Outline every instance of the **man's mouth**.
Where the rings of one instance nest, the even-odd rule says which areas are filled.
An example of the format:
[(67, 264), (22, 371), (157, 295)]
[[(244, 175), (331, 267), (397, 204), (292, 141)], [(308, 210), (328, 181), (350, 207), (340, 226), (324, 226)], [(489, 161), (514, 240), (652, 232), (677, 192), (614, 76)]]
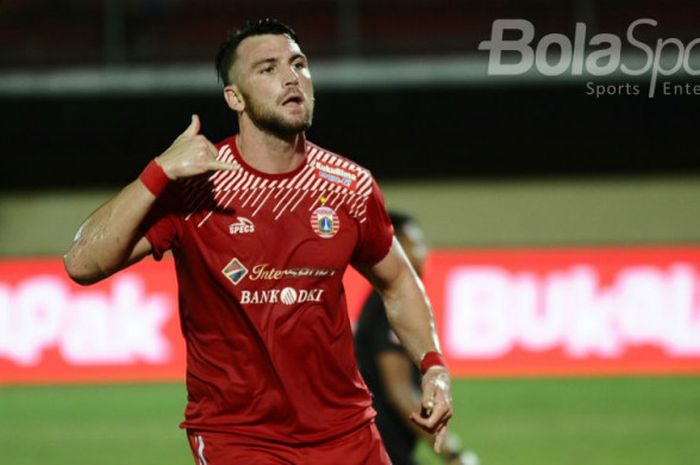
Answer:
[(282, 102), (282, 105), (293, 104), (301, 105), (304, 101), (304, 99), (303, 95), (294, 93), (296, 94), (291, 94), (285, 98)]

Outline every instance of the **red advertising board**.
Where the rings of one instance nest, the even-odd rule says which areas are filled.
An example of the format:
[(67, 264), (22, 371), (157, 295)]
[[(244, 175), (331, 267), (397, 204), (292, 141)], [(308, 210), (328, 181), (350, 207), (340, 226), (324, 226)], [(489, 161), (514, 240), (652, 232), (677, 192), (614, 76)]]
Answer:
[(430, 256), (425, 283), (433, 303), (444, 351), (453, 372), (464, 376), (488, 376), (670, 374), (700, 373), (700, 247), (620, 248), (474, 251), (439, 251)]
[[(444, 353), (455, 376), (535, 376), (700, 373), (700, 247), (637, 247), (629, 248), (509, 250), (437, 250), (429, 256), (424, 281), (433, 306)], [(184, 344), (180, 335), (175, 277), (172, 262), (157, 263), (148, 259), (95, 286), (81, 287), (68, 280), (59, 258), (0, 261), (0, 384), (33, 383), (180, 380), (184, 375)], [(356, 272), (346, 274), (349, 314), (354, 321), (370, 287)]]
[(60, 258), (45, 259), (0, 261), (0, 383), (111, 381), (136, 381), (184, 379), (184, 345), (180, 333), (177, 311), (176, 282), (172, 263), (158, 263), (148, 259), (100, 283), (87, 287), (78, 286), (68, 278)]

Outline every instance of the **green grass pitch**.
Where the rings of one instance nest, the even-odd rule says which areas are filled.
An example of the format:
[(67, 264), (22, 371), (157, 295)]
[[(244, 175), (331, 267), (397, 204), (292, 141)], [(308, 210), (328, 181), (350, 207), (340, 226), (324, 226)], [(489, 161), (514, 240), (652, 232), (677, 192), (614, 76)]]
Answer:
[[(456, 380), (454, 386), (456, 416), (451, 427), (479, 454), (483, 465), (685, 465), (698, 462), (700, 455), (700, 377), (675, 377), (671, 378), (633, 378)], [(185, 394), (183, 386), (178, 384), (144, 384), (140, 385), (0, 387), (0, 462), (4, 465), (124, 465), (193, 465), (184, 434), (177, 426), (184, 408)], [(424, 464), (438, 464), (425, 446), (418, 452)]]

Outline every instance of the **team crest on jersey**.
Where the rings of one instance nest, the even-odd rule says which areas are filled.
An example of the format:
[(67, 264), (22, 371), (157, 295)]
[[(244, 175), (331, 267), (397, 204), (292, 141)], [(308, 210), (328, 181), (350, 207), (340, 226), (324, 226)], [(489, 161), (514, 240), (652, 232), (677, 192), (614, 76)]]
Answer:
[(321, 238), (333, 238), (337, 233), (340, 226), (340, 221), (338, 216), (332, 208), (323, 206), (316, 209), (311, 216), (311, 225), (314, 232)]
[(241, 282), (248, 272), (248, 270), (237, 258), (233, 258), (226, 266), (221, 272), (235, 285)]

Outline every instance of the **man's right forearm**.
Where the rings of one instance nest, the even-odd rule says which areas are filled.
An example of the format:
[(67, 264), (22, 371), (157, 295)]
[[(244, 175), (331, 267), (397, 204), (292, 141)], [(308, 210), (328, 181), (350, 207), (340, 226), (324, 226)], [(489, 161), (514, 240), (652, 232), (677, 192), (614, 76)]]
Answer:
[(72, 246), (64, 257), (64, 263), (69, 276), (75, 281), (81, 284), (91, 284), (109, 276), (123, 267), (133, 258), (134, 247), (140, 238), (139, 227), (152, 206), (156, 198), (138, 178), (128, 185), (113, 198), (93, 212), (81, 226), (76, 235)]

